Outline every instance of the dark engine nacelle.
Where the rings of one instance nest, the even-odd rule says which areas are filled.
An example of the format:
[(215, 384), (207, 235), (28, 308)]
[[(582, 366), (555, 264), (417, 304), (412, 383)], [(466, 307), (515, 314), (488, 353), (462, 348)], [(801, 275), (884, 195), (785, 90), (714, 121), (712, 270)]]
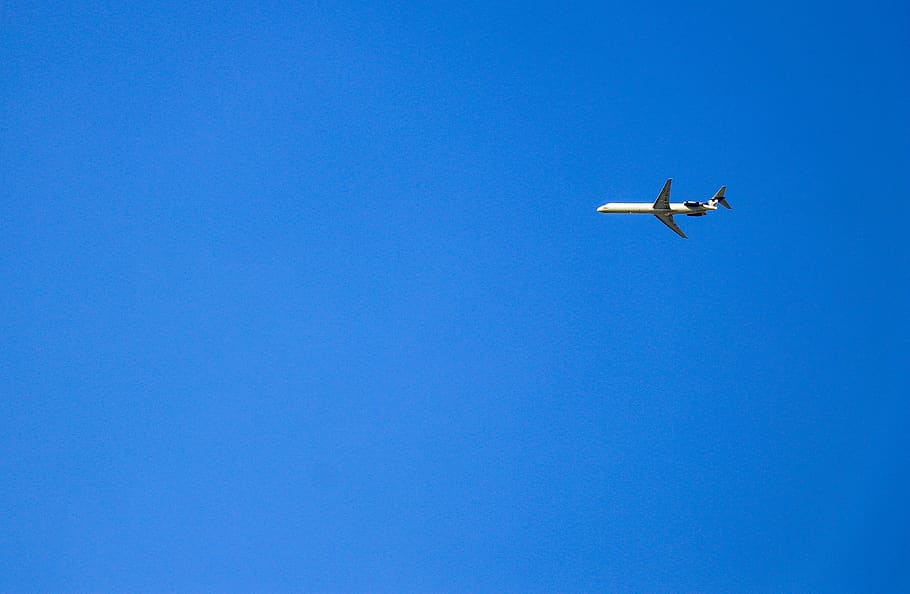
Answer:
[(700, 212), (700, 213), (687, 214), (686, 216), (693, 217), (705, 216), (708, 213), (704, 212)]

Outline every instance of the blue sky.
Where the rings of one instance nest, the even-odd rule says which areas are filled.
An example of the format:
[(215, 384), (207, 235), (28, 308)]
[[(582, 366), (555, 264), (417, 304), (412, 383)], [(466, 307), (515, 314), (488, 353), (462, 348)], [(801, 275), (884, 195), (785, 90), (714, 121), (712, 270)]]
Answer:
[[(901, 2), (730, 4), (501, 4), (313, 3), (9, 4), (1, 10), (0, 229), (0, 591), (497, 591), (896, 591), (910, 589), (910, 457), (908, 385), (910, 262), (903, 205), (910, 165), (910, 10)], [(605, 201), (653, 201), (666, 177), (674, 177), (673, 200), (706, 199), (724, 183), (734, 210), (678, 221), (691, 239), (683, 241), (651, 217), (607, 217), (594, 212)]]

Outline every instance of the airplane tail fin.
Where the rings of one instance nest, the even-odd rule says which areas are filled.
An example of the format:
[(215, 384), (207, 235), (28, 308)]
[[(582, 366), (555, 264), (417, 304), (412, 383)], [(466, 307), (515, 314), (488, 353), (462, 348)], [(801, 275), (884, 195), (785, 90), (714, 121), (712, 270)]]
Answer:
[(726, 186), (722, 186), (716, 193), (712, 199), (712, 202), (719, 203), (729, 210), (731, 207), (725, 198), (725, 194)]

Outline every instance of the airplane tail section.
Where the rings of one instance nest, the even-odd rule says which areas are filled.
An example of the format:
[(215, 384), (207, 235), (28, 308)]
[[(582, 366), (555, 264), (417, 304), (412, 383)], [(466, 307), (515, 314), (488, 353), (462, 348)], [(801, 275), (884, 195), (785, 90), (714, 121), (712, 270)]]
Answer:
[(729, 210), (731, 207), (725, 198), (725, 194), (726, 186), (722, 186), (716, 193), (712, 199), (711, 198), (710, 204), (719, 203)]

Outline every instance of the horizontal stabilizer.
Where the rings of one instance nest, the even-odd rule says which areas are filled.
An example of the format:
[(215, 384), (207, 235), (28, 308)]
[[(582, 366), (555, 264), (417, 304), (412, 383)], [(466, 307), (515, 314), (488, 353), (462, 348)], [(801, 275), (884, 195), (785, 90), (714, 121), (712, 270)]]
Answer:
[(716, 193), (713, 198), (715, 200), (728, 209), (731, 209), (731, 207), (725, 198), (725, 194), (726, 186), (722, 186)]

